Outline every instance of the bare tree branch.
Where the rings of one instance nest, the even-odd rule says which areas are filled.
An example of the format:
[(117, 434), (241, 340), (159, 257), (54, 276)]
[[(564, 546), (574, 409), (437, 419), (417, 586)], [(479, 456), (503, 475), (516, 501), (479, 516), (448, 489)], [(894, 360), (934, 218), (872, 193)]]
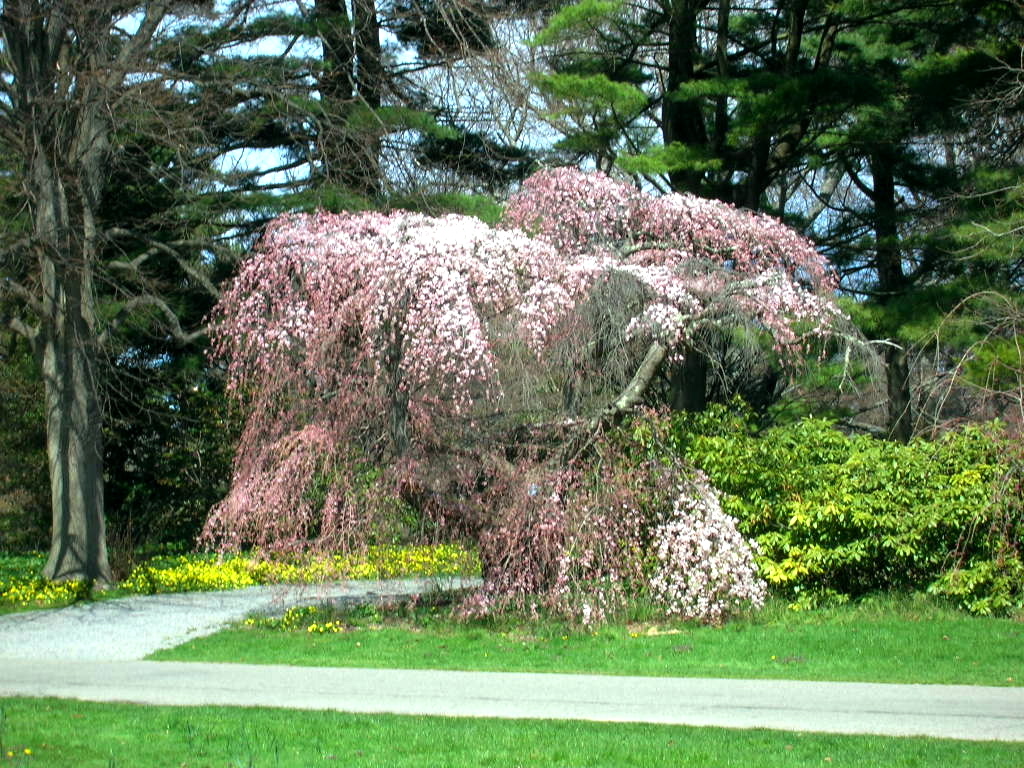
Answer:
[(37, 296), (26, 287), (11, 278), (3, 278), (0, 282), (0, 299), (6, 295), (17, 299), (38, 316), (42, 316), (43, 312), (43, 308)]
[(99, 339), (100, 344), (106, 343), (110, 336), (126, 322), (136, 310), (148, 307), (155, 309), (163, 318), (170, 334), (176, 341), (183, 345), (189, 344), (203, 337), (208, 331), (207, 325), (191, 332), (186, 332), (182, 327), (180, 321), (175, 313), (163, 298), (150, 294), (145, 294), (131, 298), (125, 303), (115, 317), (111, 320), (107, 329), (100, 334)]
[(107, 231), (110, 236), (131, 238), (145, 243), (150, 248), (129, 261), (111, 261), (108, 266), (114, 270), (130, 272), (141, 276), (143, 267), (150, 258), (158, 253), (164, 253), (171, 256), (182, 270), (205, 289), (211, 297), (219, 297), (220, 292), (207, 274), (205, 274), (190, 260), (181, 254), (180, 248), (187, 247), (200, 248), (209, 246), (208, 242), (196, 240), (177, 240), (166, 243), (155, 240), (140, 233), (121, 228), (114, 228)]

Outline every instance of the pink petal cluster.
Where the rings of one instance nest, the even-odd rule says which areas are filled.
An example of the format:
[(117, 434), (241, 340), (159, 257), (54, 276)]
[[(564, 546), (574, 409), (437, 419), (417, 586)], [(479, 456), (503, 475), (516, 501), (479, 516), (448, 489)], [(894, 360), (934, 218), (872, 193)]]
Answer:
[(219, 305), (220, 318), (215, 353), (227, 360), (231, 387), (261, 386), (291, 366), (299, 365), (320, 381), (353, 372), (332, 370), (341, 359), (378, 384), (393, 382), (414, 404), (421, 397), (447, 402), (456, 411), (469, 408), (474, 392), (488, 392), (496, 384), (487, 321), (521, 304), (526, 290), (557, 261), (550, 246), (514, 231), (490, 229), (477, 219), (459, 216), (431, 218), (416, 214), (321, 214), (284, 216), (274, 222)]
[(739, 531), (735, 519), (723, 512), (717, 492), (703, 472), (695, 471), (693, 477), (683, 486), (670, 514), (653, 532), (653, 550), (658, 564), (649, 584), (652, 598), (670, 614), (708, 624), (720, 625), (731, 615), (746, 608), (759, 609), (764, 605), (767, 589), (765, 581), (758, 577), (754, 558), (756, 543), (746, 540)]
[(462, 605), (466, 615), (483, 616), (512, 608), (521, 611), (544, 610), (590, 627), (626, 610), (637, 596), (645, 595), (667, 615), (708, 624), (720, 624), (741, 610), (762, 608), (766, 595), (766, 584), (758, 575), (755, 559), (756, 543), (743, 538), (734, 519), (722, 511), (718, 494), (704, 474), (681, 463), (637, 463), (627, 455), (632, 449), (611, 441), (600, 441), (601, 469), (544, 471), (534, 466), (524, 474), (499, 478), (492, 492), (494, 512), (480, 539), (481, 555), (486, 567), (484, 588)]
[[(560, 285), (569, 278), (576, 284), (562, 294), (554, 287), (537, 287), (536, 294), (563, 296), (557, 311), (566, 313), (565, 302), (589, 288), (603, 270), (629, 274), (649, 290), (650, 302), (629, 325), (633, 337), (647, 329), (651, 337), (680, 347), (701, 324), (753, 322), (772, 336), (778, 352), (798, 354), (804, 351), (806, 339), (825, 334), (840, 317), (830, 296), (837, 282), (826, 261), (807, 239), (770, 217), (690, 195), (649, 196), (634, 187), (600, 173), (585, 173), (569, 167), (541, 171), (526, 181), (521, 192), (510, 200), (505, 213), (505, 226), (522, 228), (554, 246), (567, 265), (578, 268), (577, 275), (565, 269), (547, 279)], [(529, 336), (534, 343), (545, 336), (537, 329)], [(800, 332), (793, 330), (796, 321), (803, 321)]]
[[(509, 203), (502, 228), (461, 216), (429, 217), (409, 212), (289, 214), (273, 221), (215, 310), (214, 356), (225, 364), (230, 388), (247, 415), (230, 494), (214, 511), (206, 530), (208, 540), (234, 547), (256, 543), (294, 548), (305, 540), (334, 541), (360, 528), (348, 461), (406, 466), (405, 486), (415, 486), (413, 457), (448, 456), (501, 450), (511, 422), (558, 420), (574, 398), (604, 407), (622, 379), (602, 378), (601, 366), (635, 367), (636, 342), (661, 341), (677, 360), (696, 331), (708, 325), (752, 324), (771, 337), (780, 353), (797, 353), (811, 335), (826, 333), (839, 317), (830, 296), (835, 280), (811, 243), (773, 219), (682, 194), (656, 198), (602, 174), (557, 168), (536, 174)], [(618, 543), (635, 535), (615, 527), (595, 502), (573, 513), (560, 554), (541, 569), (551, 584), (609, 583), (608, 596), (628, 581), (620, 569), (611, 574), (601, 562)], [(615, 301), (615, 288), (625, 281), (632, 289), (617, 315), (594, 305)], [(508, 528), (511, 538), (527, 543), (530, 536), (516, 524)], [(598, 616), (611, 603), (595, 601), (589, 615)], [(308, 490), (314, 482), (322, 486), (313, 503)]]

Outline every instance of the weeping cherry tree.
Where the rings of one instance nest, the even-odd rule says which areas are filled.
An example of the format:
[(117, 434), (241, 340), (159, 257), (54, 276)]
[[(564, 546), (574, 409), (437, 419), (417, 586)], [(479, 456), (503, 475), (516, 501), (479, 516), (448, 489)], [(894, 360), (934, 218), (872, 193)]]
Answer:
[(203, 539), (226, 549), (249, 545), (287, 551), (348, 545), (372, 534), (365, 497), (356, 493), (356, 466), (389, 467), (397, 490), (416, 488), (423, 503), (430, 473), (458, 479), (441, 512), (455, 518), (488, 475), (482, 455), (535, 464), (538, 452), (521, 447), (539, 433), (559, 435), (564, 446), (544, 452), (547, 462), (572, 462), (565, 445), (578, 446), (614, 425), (629, 411), (664, 397), (656, 384), (667, 369), (684, 364), (697, 333), (710, 327), (739, 330), (768, 342), (783, 362), (794, 363), (843, 320), (832, 300), (834, 277), (812, 244), (770, 217), (686, 195), (655, 197), (601, 174), (556, 168), (538, 173), (509, 201), (502, 226), (494, 229), (473, 218), (454, 215), (436, 218), (406, 212), (287, 215), (272, 223), (217, 307), (214, 354), (226, 364), (230, 387), (247, 415), (230, 494), (211, 512)]

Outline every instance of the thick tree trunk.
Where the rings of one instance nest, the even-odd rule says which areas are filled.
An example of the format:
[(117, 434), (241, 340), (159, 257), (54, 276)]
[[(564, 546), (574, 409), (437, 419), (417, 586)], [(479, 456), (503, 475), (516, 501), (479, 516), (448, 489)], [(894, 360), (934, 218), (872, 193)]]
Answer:
[(102, 413), (93, 340), (80, 313), (69, 307), (53, 337), (45, 343), (43, 358), (47, 428), (47, 450), (51, 484), (52, 508), (52, 545), (43, 573), (44, 577), (55, 580), (85, 580), (104, 586), (113, 582), (107, 555), (105, 539), (102, 434)]
[(669, 404), (674, 411), (702, 412), (707, 406), (708, 361), (706, 357), (695, 350), (691, 349), (686, 352), (683, 362), (672, 371), (670, 378)]
[[(49, 579), (90, 581), (104, 587), (113, 583), (105, 542), (101, 388), (98, 365), (99, 342), (92, 275), (96, 257), (96, 236), (94, 211), (102, 179), (101, 163), (106, 146), (107, 130), (96, 109), (85, 109), (79, 114), (78, 131), (69, 154), (74, 159), (59, 167), (52, 163), (46, 148), (58, 143), (52, 135), (40, 134), (34, 143), (38, 149), (32, 159), (31, 186), (35, 201), (34, 229), (42, 292), (40, 330), (35, 350), (41, 364), (44, 382), (47, 428), (47, 449), (52, 501), (52, 546), (42, 575)], [(77, 173), (75, 184), (67, 185), (61, 176), (71, 168)]]
[(911, 439), (913, 432), (909, 368), (906, 349), (896, 346), (887, 346), (885, 353), (889, 433), (889, 438), (906, 443)]
[[(676, 142), (706, 148), (708, 144), (708, 135), (700, 103), (695, 100), (679, 100), (673, 97), (680, 86), (693, 80), (696, 69), (697, 45), (697, 14), (704, 4), (696, 0), (673, 0), (669, 5), (670, 11), (666, 92), (662, 109), (662, 133), (665, 146)], [(700, 193), (704, 174), (700, 171), (688, 170), (674, 170), (669, 175), (672, 191)]]

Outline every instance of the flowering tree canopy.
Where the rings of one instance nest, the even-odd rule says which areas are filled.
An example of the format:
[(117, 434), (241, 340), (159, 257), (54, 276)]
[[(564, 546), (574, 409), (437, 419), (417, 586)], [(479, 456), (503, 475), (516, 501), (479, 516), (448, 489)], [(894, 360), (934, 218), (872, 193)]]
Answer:
[(810, 243), (773, 219), (688, 195), (653, 197), (604, 175), (559, 168), (536, 174), (509, 203), (502, 228), (493, 228), (463, 215), (432, 218), (408, 212), (287, 215), (273, 222), (218, 306), (214, 354), (226, 361), (230, 387), (248, 413), (230, 495), (212, 513), (204, 535), (224, 545), (302, 546), (309, 542), (335, 543), (354, 533), (361, 520), (349, 467), (360, 461), (411, 467), (437, 454), (464, 455), (475, 446), (500, 447), (516, 427), (574, 415), (590, 426), (639, 404), (662, 363), (686, 356), (692, 336), (702, 328), (745, 325), (768, 339), (783, 358), (801, 353), (809, 336), (825, 334), (839, 317), (830, 297), (834, 283), (825, 262)]

